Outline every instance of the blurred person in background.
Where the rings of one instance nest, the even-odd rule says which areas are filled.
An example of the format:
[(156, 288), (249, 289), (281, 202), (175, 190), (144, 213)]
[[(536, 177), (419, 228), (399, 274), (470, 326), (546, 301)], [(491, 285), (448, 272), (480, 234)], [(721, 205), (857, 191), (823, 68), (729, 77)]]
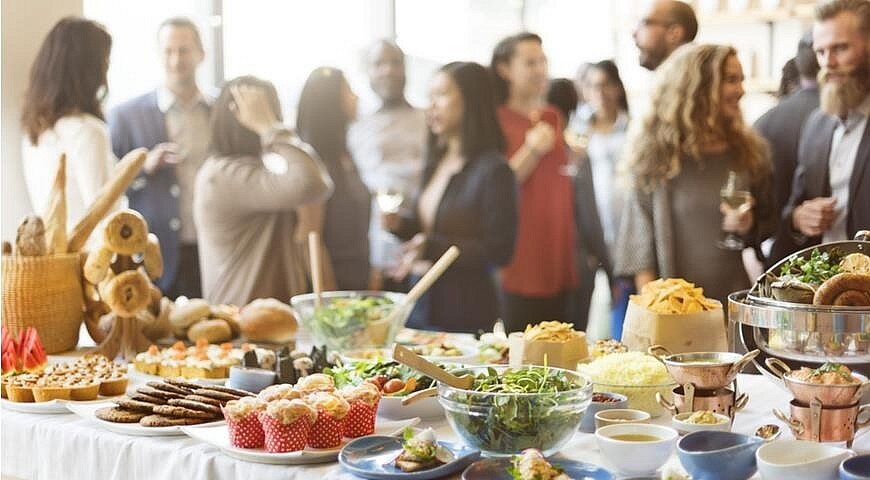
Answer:
[(639, 64), (649, 70), (656, 70), (679, 46), (692, 42), (697, 34), (698, 22), (692, 7), (686, 3), (675, 0), (655, 0), (647, 3), (641, 15), (633, 34), (634, 41), (639, 51)]
[(867, 124), (870, 113), (870, 0), (832, 0), (817, 5), (812, 33), (814, 50), (821, 69), (818, 76), (820, 108), (811, 114), (804, 125), (798, 149), (798, 161), (790, 199), (783, 212), (772, 254), (771, 262), (783, 258), (793, 252), (820, 243), (852, 239), (857, 231), (870, 229), (870, 128)]
[[(733, 247), (722, 242), (726, 233), (739, 238), (744, 245), (752, 246), (770, 234), (773, 222), (772, 195), (770, 191), (770, 162), (765, 141), (745, 125), (739, 103), (744, 93), (742, 67), (733, 48), (719, 45), (688, 45), (675, 52), (663, 65), (652, 95), (652, 107), (634, 127), (627, 144), (625, 169), (631, 176), (631, 188), (625, 201), (615, 255), (616, 275), (634, 276), (637, 290), (656, 277), (679, 277), (704, 288), (705, 296), (717, 299), (727, 305), (726, 296), (732, 292), (748, 288), (750, 283), (742, 261), (742, 245)], [(739, 204), (729, 204), (738, 191), (743, 192)], [(721, 197), (722, 190), (730, 191), (728, 198)]]
[(503, 155), (504, 141), (496, 116), (495, 107), (487, 69), (476, 63), (456, 62), (442, 67), (431, 82), (429, 106), (426, 111), (428, 125), (427, 158), (420, 195), (413, 208), (401, 215), (394, 213), (385, 214), (382, 221), (387, 229), (407, 241), (399, 275), (410, 274), (418, 279), (453, 244), (461, 250), (458, 259), (416, 304), (408, 323), (410, 327), (473, 333), (480, 329), (489, 330), (498, 318), (498, 296), (491, 270), (507, 263), (513, 252), (517, 223), (517, 188), (514, 176)]
[(158, 30), (159, 51), (164, 70), (164, 84), (152, 91), (122, 103), (110, 112), (108, 119), (113, 151), (119, 158), (135, 148), (149, 148), (153, 151), (142, 171), (131, 184), (127, 193), (131, 208), (138, 210), (146, 218), (150, 230), (158, 236), (164, 263), (164, 273), (157, 284), (171, 299), (180, 296), (201, 297), (201, 287), (196, 229), (193, 219), (193, 198), (196, 173), (207, 157), (210, 137), (211, 98), (202, 93), (197, 84), (196, 73), (205, 56), (199, 32), (195, 24), (187, 18), (177, 17), (162, 22)]
[[(789, 200), (794, 174), (798, 161), (798, 149), (805, 123), (810, 114), (819, 107), (819, 92), (816, 77), (820, 69), (813, 50), (811, 32), (807, 32), (799, 42), (794, 62), (799, 74), (799, 89), (784, 98), (755, 122), (754, 129), (766, 139), (771, 149), (771, 156), (773, 164), (773, 189), (775, 202), (774, 207), (775, 212), (781, 212)], [(770, 256), (770, 247), (773, 241), (766, 241), (762, 249), (768, 268), (777, 260)], [(779, 220), (777, 215), (777, 230)]]
[(324, 259), (325, 271), (331, 270), (334, 283), (328, 282), (323, 288), (343, 290), (366, 290), (369, 285), (369, 238), (368, 233), (371, 210), (371, 197), (347, 148), (347, 131), (350, 123), (356, 119), (358, 98), (351, 89), (342, 71), (331, 67), (319, 67), (310, 74), (302, 90), (297, 111), (296, 130), (301, 140), (313, 147), (332, 178), (334, 187), (332, 195), (322, 206), (312, 205), (301, 209), (303, 245), (309, 231), (315, 231), (319, 233), (326, 248)]
[[(426, 137), (426, 125), (423, 111), (412, 106), (405, 97), (406, 69), (404, 53), (397, 44), (389, 40), (379, 40), (367, 52), (366, 64), (371, 88), (380, 101), (375, 111), (363, 114), (352, 124), (348, 133), (348, 145), (352, 156), (369, 191), (375, 194), (395, 194), (392, 199), (411, 200), (417, 193), (424, 166), (423, 150)], [(401, 255), (399, 239), (383, 229), (379, 219), (383, 213), (376, 198), (372, 203), (372, 219), (369, 230), (371, 271), (370, 288), (374, 290), (407, 291), (406, 282), (395, 282), (389, 274), (390, 270), (396, 268)]]
[(508, 331), (523, 330), (527, 325), (546, 320), (562, 320), (568, 317), (568, 303), (571, 293), (578, 285), (576, 266), (576, 221), (574, 213), (573, 180), (564, 172), (569, 163), (563, 132), (565, 121), (558, 109), (545, 103), (548, 84), (548, 65), (540, 36), (525, 32), (502, 39), (494, 48), (490, 68), (494, 84), (499, 122), (507, 143), (506, 156), (520, 186), (519, 224), (515, 250), (511, 261), (501, 272), (503, 309), (502, 314)]
[(295, 238), (298, 223), (297, 208), (326, 200), (331, 192), (332, 181), (311, 147), (303, 143), (282, 124), (279, 98), (272, 83), (245, 75), (225, 84), (213, 108), (212, 117), (211, 155), (199, 170), (195, 183), (194, 216), (197, 226), (204, 298), (213, 304), (245, 305), (255, 298), (276, 298), (284, 301), (307, 290), (306, 272), (309, 268), (299, 253)]

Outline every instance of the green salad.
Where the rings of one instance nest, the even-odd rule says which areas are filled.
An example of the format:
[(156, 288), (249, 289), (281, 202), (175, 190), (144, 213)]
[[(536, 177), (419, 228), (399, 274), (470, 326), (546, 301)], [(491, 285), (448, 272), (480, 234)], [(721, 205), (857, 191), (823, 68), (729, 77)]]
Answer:
[(312, 334), (318, 339), (326, 343), (334, 349), (341, 350), (357, 347), (361, 343), (365, 343), (365, 339), (368, 334), (366, 329), (370, 323), (385, 319), (394, 307), (394, 302), (388, 298), (374, 297), (364, 297), (360, 298), (343, 298), (335, 299), (315, 310), (311, 324)]
[[(395, 361), (362, 361), (325, 369), (323, 372), (333, 377), (337, 388), (341, 388), (348, 385), (358, 385), (365, 381), (370, 381), (376, 384), (387, 396), (402, 396), (432, 386), (433, 380), (406, 366)], [(394, 380), (400, 382), (402, 387), (390, 393), (383, 390), (387, 383)], [(413, 388), (406, 388), (409, 384), (413, 384)]]
[(822, 252), (817, 249), (813, 249), (809, 258), (805, 258), (798, 256), (788, 261), (782, 265), (780, 273), (780, 278), (793, 278), (810, 285), (819, 285), (835, 275), (839, 272), (840, 253), (836, 251), (826, 252)]
[(490, 367), (476, 375), (471, 391), (447, 389), (442, 394), (447, 418), (465, 441), (487, 452), (506, 454), (516, 454), (527, 448), (535, 448), (545, 451), (556, 448), (570, 439), (577, 427), (590, 400), (591, 388), (583, 389), (585, 382), (571, 377), (561, 370), (537, 366), (510, 368), (499, 371)]

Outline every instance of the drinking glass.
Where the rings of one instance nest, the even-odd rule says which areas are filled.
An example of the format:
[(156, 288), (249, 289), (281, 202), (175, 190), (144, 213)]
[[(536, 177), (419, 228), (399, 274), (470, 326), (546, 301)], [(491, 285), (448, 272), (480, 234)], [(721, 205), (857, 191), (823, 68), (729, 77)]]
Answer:
[(399, 189), (393, 188), (379, 188), (376, 193), (376, 200), (380, 209), (384, 213), (397, 213), (399, 210), (404, 200), (404, 195)]
[[(744, 208), (752, 202), (752, 195), (750, 191), (746, 190), (746, 186), (735, 171), (729, 171), (728, 178), (720, 191), (720, 200), (733, 209), (740, 209)], [(729, 250), (738, 251), (743, 250), (746, 246), (744, 242), (736, 233), (723, 230), (723, 234), (717, 243), (718, 247), (725, 250)]]

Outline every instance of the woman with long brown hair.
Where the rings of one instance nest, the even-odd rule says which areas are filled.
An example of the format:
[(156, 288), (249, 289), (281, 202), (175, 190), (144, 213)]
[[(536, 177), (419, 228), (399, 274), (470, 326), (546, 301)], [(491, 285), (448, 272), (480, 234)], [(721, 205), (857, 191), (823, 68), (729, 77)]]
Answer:
[(108, 178), (115, 162), (101, 105), (107, 86), (106, 78), (112, 41), (111, 37), (100, 24), (83, 18), (68, 17), (59, 21), (51, 30), (40, 48), (31, 70), (29, 84), (25, 95), (21, 121), (25, 134), (22, 151), (25, 178), (32, 206), (37, 212), (46, 207), (51, 186), (50, 179), (56, 169), (60, 155), (67, 153), (67, 208), (68, 222), (78, 221)]
[[(633, 275), (638, 288), (656, 277), (682, 277), (703, 287), (707, 296), (724, 301), (730, 292), (749, 287), (749, 280), (743, 266), (740, 244), (751, 246), (771, 232), (773, 215), (770, 181), (770, 161), (764, 141), (744, 124), (739, 102), (744, 93), (742, 68), (733, 47), (714, 45), (687, 45), (675, 52), (659, 69), (651, 98), (652, 106), (630, 134), (624, 168), (631, 174), (630, 188), (622, 216), (615, 261), (617, 275)], [(734, 192), (746, 191), (742, 205), (729, 205), (730, 198), (720, 198), (720, 193), (732, 187)], [(738, 247), (720, 243), (724, 232), (739, 236)]]

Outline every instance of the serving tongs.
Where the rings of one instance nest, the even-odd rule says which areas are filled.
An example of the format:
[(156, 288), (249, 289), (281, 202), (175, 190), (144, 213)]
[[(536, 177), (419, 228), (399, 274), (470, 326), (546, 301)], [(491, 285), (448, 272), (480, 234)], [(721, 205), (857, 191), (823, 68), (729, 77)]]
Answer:
[[(474, 381), (474, 376), (470, 374), (465, 374), (461, 376), (456, 376), (452, 374), (435, 364), (418, 355), (408, 348), (399, 344), (395, 344), (393, 352), (393, 359), (398, 362), (418, 371), (423, 374), (438, 381), (454, 388), (466, 390), (470, 389), (473, 385)], [(403, 398), (402, 405), (408, 405), (416, 401), (433, 396), (438, 393), (436, 386), (413, 393), (404, 399)]]

